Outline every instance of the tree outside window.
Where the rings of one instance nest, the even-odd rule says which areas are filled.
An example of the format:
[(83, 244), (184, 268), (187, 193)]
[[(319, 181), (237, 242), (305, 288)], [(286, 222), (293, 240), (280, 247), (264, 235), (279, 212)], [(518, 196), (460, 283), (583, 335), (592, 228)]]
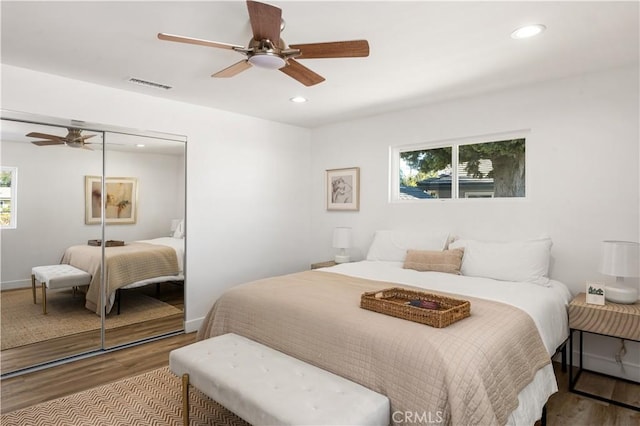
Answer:
[(512, 198), (525, 197), (525, 138), (468, 144), (454, 144), (446, 147), (430, 148), (399, 152), (400, 168), (400, 198)]

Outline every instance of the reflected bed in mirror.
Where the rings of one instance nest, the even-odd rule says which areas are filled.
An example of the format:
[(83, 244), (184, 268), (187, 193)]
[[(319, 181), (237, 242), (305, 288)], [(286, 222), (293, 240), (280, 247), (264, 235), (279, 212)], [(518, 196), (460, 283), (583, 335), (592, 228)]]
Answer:
[[(162, 237), (151, 240), (136, 241), (108, 247), (95, 246), (90, 244), (72, 246), (66, 249), (62, 258), (61, 263), (70, 265), (91, 275), (91, 279), (85, 297), (85, 307), (90, 310), (100, 315), (101, 311), (100, 300), (100, 293), (103, 288), (103, 274), (105, 278), (106, 300), (105, 313), (110, 314), (117, 295), (121, 289), (130, 289), (168, 281), (180, 282), (184, 280), (183, 268), (184, 238)], [(104, 273), (100, 270), (103, 263)], [(104, 250), (104, 262), (101, 261)]]

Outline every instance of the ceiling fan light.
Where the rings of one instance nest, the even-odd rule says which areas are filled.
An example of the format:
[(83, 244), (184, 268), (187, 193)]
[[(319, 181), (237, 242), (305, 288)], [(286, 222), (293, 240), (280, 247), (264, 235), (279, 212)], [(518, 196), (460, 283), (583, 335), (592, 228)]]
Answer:
[(257, 53), (248, 58), (248, 61), (253, 65), (257, 67), (269, 69), (279, 69), (286, 65), (286, 63), (284, 59), (272, 53), (264, 52), (266, 53)]

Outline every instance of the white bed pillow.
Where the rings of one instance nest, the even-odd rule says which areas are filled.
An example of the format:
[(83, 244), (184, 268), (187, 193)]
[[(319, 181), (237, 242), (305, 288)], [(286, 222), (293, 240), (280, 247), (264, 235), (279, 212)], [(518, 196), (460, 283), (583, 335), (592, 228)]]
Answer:
[(548, 274), (552, 242), (550, 238), (542, 238), (540, 239), (511, 242), (490, 242), (474, 240), (458, 240), (449, 244), (449, 249), (464, 247), (464, 255), (461, 268), (462, 275), (489, 278), (506, 281), (527, 282), (548, 286), (549, 282)]
[(404, 262), (406, 255), (408, 249), (419, 250), (445, 250), (449, 236), (448, 232), (436, 231), (408, 231), (386, 230), (380, 230), (375, 233), (373, 241), (368, 251), (366, 259), (369, 260)]

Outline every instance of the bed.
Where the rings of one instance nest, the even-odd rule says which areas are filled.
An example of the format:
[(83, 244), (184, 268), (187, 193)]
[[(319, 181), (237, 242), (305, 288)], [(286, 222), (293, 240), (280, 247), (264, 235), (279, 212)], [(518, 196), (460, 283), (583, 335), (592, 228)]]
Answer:
[[(378, 231), (366, 260), (260, 280), (230, 288), (214, 303), (198, 333), (199, 340), (231, 332), (239, 334), (354, 381), (390, 398), (393, 424), (532, 424), (541, 417), (542, 409), (550, 395), (558, 390), (550, 358), (568, 337), (567, 305), (572, 297), (566, 286), (547, 277), (550, 241), (498, 246), (463, 240), (448, 246), (448, 236), (427, 243), (383, 235)], [(435, 328), (362, 309), (359, 305), (361, 293), (399, 286), (470, 300), (472, 315), (444, 328)], [(442, 264), (435, 262), (429, 268), (410, 267), (408, 246), (420, 255), (439, 256), (439, 252), (463, 251), (458, 273), (441, 272)], [(519, 280), (499, 279), (478, 275), (505, 274)], [(522, 264), (524, 255), (528, 264)]]
[[(129, 289), (146, 285), (168, 281), (183, 281), (184, 238), (162, 237), (154, 239), (135, 241), (127, 243), (123, 246), (105, 247), (105, 258), (107, 289), (106, 312), (109, 313), (114, 305), (116, 293), (119, 289)], [(102, 247), (83, 245), (75, 245), (65, 250), (61, 263), (69, 264), (90, 273), (92, 277), (86, 293), (85, 308), (100, 314), (99, 302), (100, 298), (101, 281)]]

